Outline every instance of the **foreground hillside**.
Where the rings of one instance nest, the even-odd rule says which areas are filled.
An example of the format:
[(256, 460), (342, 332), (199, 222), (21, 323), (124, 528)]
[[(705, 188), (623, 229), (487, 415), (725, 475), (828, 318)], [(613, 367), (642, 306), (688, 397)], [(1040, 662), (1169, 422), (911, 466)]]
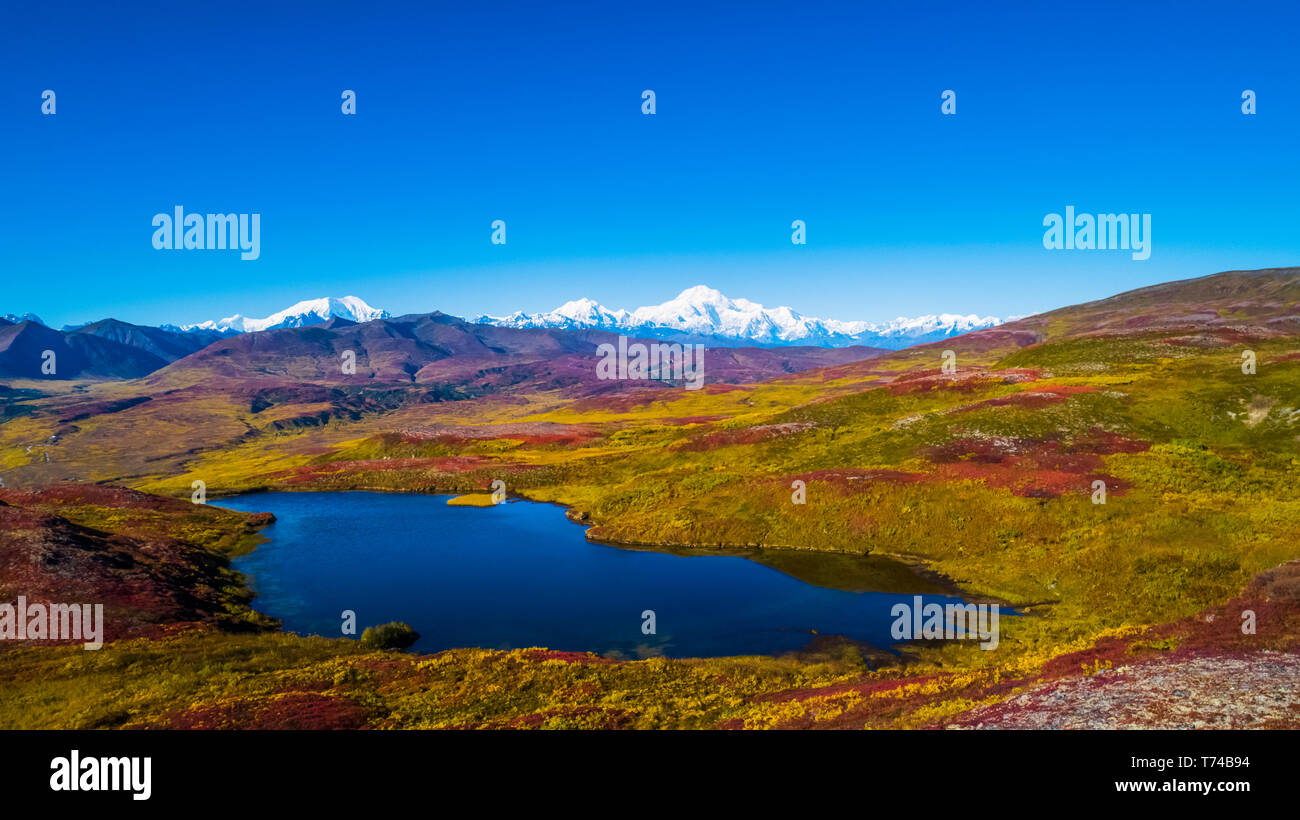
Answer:
[[(515, 370), (508, 350), (496, 368), (447, 356), (412, 382), (344, 381), (328, 372), (337, 350), (303, 331), (267, 354), (261, 334), (181, 360), (145, 380), (75, 385), (11, 383), (0, 432), (1, 467), (12, 488), (62, 479), (110, 481), (184, 499), (203, 480), (210, 496), (263, 488), (476, 492), (501, 479), (514, 495), (566, 504), (595, 539), (642, 544), (755, 547), (901, 555), (943, 573), (971, 594), (1004, 601), (1029, 617), (1004, 619), (1001, 647), (992, 653), (961, 645), (909, 646), (897, 663), (872, 671), (856, 647), (828, 642), (797, 658), (627, 662), (538, 652), (455, 651), (430, 658), (376, 655), (347, 642), (230, 634), (231, 624), (209, 617), (160, 646), (153, 637), (120, 647), (124, 664), (52, 650), (8, 650), (18, 698), (39, 698), (54, 669), (106, 664), (109, 676), (156, 663), (215, 682), (203, 692), (181, 687), (106, 725), (276, 724), (284, 697), (301, 718), (348, 703), (356, 725), (1074, 725), (1075, 720), (1167, 726), (1200, 719), (1162, 696), (1213, 687), (1215, 663), (1248, 689), (1203, 712), (1237, 725), (1296, 725), (1296, 690), (1263, 690), (1293, 667), (1273, 653), (1296, 652), (1300, 531), (1300, 270), (1229, 273), (1149, 288), (896, 353), (696, 390), (584, 383), (595, 358), (557, 350), (571, 384), (544, 369)], [(792, 503), (792, 484), (806, 485), (806, 504)], [(1242, 631), (1246, 610), (1254, 614), (1254, 632)], [(481, 384), (482, 393), (446, 391)]]
[[(1300, 642), (1300, 561), (1260, 575), (1224, 605), (1156, 628), (1114, 630), (1088, 646), (1047, 656), (998, 656), (997, 663), (972, 666), (932, 645), (884, 665), (849, 642), (821, 638), (801, 652), (779, 657), (625, 661), (539, 648), (508, 651), (461, 649), (426, 656), (369, 650), (349, 639), (302, 638), (270, 631), (275, 625), (247, 609), (247, 592), (225, 574), (226, 557), (248, 548), (250, 536), (266, 519), (178, 502), (123, 489), (60, 486), (37, 493), (0, 491), (0, 565), (43, 564), (35, 574), (4, 575), (4, 592), (67, 599), (92, 577), (98, 591), (130, 589), (132, 625), (97, 652), (74, 646), (0, 645), (0, 725), (4, 728), (684, 728), (1043, 727), (1300, 728), (1300, 693), (1293, 679)], [(206, 557), (196, 578), (179, 568), (159, 573), (147, 558), (161, 550)], [(1244, 608), (1259, 614), (1260, 635), (1242, 636), (1235, 620)], [(176, 607), (195, 589), (204, 590), (207, 607)], [(96, 567), (70, 577), (61, 566)]]

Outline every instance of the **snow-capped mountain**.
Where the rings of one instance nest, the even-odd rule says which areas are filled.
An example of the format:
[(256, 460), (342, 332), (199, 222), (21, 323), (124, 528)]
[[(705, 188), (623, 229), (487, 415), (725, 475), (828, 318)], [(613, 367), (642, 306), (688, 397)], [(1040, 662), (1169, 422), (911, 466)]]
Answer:
[(611, 311), (590, 299), (584, 298), (567, 302), (552, 311), (535, 314), (527, 314), (518, 311), (506, 317), (493, 317), (482, 315), (469, 321), (479, 324), (491, 324), (505, 327), (524, 328), (594, 329), (620, 330), (630, 326), (633, 315), (624, 310)]
[(162, 325), (164, 330), (197, 331), (214, 331), (225, 334), (234, 334), (284, 328), (292, 328), (321, 324), (335, 317), (359, 323), (391, 317), (387, 311), (374, 308), (356, 296), (346, 296), (341, 298), (329, 297), (298, 302), (290, 307), (261, 319), (247, 317), (237, 314), (220, 320), (176, 326), (172, 325)]
[(480, 315), (471, 322), (518, 328), (599, 329), (683, 341), (704, 341), (723, 346), (751, 345), (768, 347), (802, 345), (828, 347), (859, 345), (899, 349), (1001, 324), (1002, 319), (974, 315), (940, 314), (910, 318), (902, 317), (881, 324), (805, 317), (788, 307), (767, 308), (746, 299), (732, 299), (714, 289), (699, 285), (682, 291), (677, 297), (660, 305), (640, 307), (632, 311), (611, 310), (588, 298), (571, 301), (550, 312), (531, 314), (519, 312), (503, 317)]
[(19, 315), (9, 313), (0, 318), (6, 322), (12, 324), (19, 324), (25, 321), (30, 321), (40, 325), (45, 326), (45, 322), (38, 316), (32, 313), (26, 313)]
[[(831, 347), (864, 346), (899, 349), (1001, 324), (1003, 319), (973, 315), (944, 314), (897, 318), (885, 323), (809, 318), (788, 307), (768, 308), (746, 299), (730, 298), (708, 286), (700, 285), (686, 289), (665, 303), (628, 310), (612, 310), (587, 297), (567, 302), (552, 311), (532, 314), (517, 312), (500, 318), (483, 314), (468, 321), (511, 328), (596, 329), (644, 337), (705, 343), (720, 347), (756, 346), (761, 347), (806, 346)], [(321, 324), (335, 318), (360, 323), (392, 317), (388, 311), (374, 308), (355, 296), (305, 300), (260, 320), (237, 314), (220, 320), (183, 325), (161, 325), (164, 330), (184, 332), (207, 332), (228, 336), (242, 333)]]

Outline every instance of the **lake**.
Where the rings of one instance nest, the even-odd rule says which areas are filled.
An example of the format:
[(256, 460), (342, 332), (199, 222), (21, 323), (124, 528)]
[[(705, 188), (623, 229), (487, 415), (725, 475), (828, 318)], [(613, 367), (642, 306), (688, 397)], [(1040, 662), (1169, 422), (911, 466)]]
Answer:
[[(365, 626), (403, 620), (422, 634), (414, 649), (428, 652), (457, 647), (514, 648), (536, 646), (633, 658), (650, 656), (693, 657), (780, 653), (803, 648), (818, 635), (839, 635), (880, 648), (890, 647), (891, 606), (923, 593), (927, 603), (958, 603), (943, 587), (891, 559), (777, 550), (668, 552), (615, 547), (587, 541), (583, 527), (568, 520), (560, 506), (521, 501), (485, 508), (446, 505), (449, 496), (360, 492), (276, 492), (221, 499), (214, 504), (236, 510), (273, 513), (278, 521), (262, 531), (270, 540), (234, 562), (257, 595), (253, 608), (282, 621), (285, 629), (304, 635), (340, 636), (343, 610), (356, 612), (358, 636)], [(642, 612), (653, 610), (657, 634), (643, 634)]]

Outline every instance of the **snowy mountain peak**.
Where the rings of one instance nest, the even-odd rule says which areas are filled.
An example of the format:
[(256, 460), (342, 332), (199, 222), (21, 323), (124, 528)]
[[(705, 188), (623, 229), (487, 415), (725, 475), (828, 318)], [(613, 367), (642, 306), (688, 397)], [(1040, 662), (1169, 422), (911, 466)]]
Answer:
[(740, 298), (731, 298), (704, 284), (682, 290), (676, 297), (659, 305), (639, 307), (632, 311), (608, 309), (589, 297), (570, 301), (552, 311), (535, 314), (515, 313), (507, 317), (478, 316), (470, 321), (519, 328), (601, 329), (657, 338), (707, 338), (715, 344), (771, 346), (807, 345), (833, 347), (864, 345), (897, 349), (1003, 323), (998, 318), (943, 313), (910, 318), (904, 316), (882, 324), (806, 317), (789, 307), (764, 308), (761, 304)]
[(611, 319), (618, 321), (625, 317), (626, 311), (612, 311), (588, 297), (567, 302), (552, 312), (555, 316), (567, 318), (579, 323), (586, 322), (597, 324)]
[(329, 297), (302, 301), (262, 319), (249, 318), (238, 313), (220, 320), (179, 326), (181, 331), (196, 331), (205, 330), (226, 333), (254, 332), (280, 328), (301, 327), (324, 323), (335, 317), (359, 323), (391, 317), (387, 311), (373, 308), (356, 296), (346, 296), (341, 298)]
[(602, 310), (603, 308), (599, 303), (592, 299), (586, 297), (576, 300), (572, 300), (563, 304), (556, 312), (565, 313), (585, 313)]
[(995, 326), (1009, 320), (1001, 320), (995, 317), (981, 317), (975, 314), (964, 315), (944, 313), (936, 315), (932, 314), (913, 318), (899, 317), (889, 322), (873, 327), (877, 330), (914, 331), (931, 332), (942, 329), (958, 332), (966, 332), (973, 329)]
[[(723, 308), (732, 308), (736, 306), (735, 302), (717, 290), (701, 284), (683, 290), (677, 297), (666, 304), (681, 304), (694, 306), (707, 305)], [(747, 300), (738, 300), (742, 303)]]
[(45, 322), (38, 316), (33, 313), (25, 313), (21, 315), (10, 313), (0, 317), (6, 322), (13, 324), (19, 324), (25, 321), (29, 321), (40, 325), (45, 326)]
[(469, 320), (476, 323), (518, 328), (600, 329), (616, 330), (627, 324), (631, 318), (629, 312), (622, 310), (612, 311), (589, 297), (569, 301), (548, 313), (528, 314), (518, 311), (506, 317), (496, 317), (481, 315)]

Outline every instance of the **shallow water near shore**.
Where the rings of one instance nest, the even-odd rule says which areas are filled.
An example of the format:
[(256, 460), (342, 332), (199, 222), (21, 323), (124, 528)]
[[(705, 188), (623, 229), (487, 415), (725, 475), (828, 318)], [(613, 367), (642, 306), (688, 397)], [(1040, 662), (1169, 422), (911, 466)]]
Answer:
[[(413, 649), (428, 652), (457, 647), (514, 648), (540, 646), (563, 651), (587, 651), (629, 658), (654, 656), (695, 657), (780, 653), (804, 648), (818, 635), (839, 635), (880, 648), (890, 647), (891, 606), (921, 593), (927, 603), (958, 603), (943, 587), (894, 559), (769, 550), (729, 551), (628, 549), (595, 543), (555, 505), (521, 501), (485, 508), (447, 506), (447, 496), (361, 492), (276, 492), (214, 500), (215, 505), (243, 511), (273, 513), (278, 521), (262, 532), (270, 540), (234, 562), (256, 593), (254, 609), (282, 620), (286, 631), (340, 638), (343, 611), (355, 611), (358, 635), (367, 626), (394, 621), (406, 621), (422, 635)], [(656, 634), (643, 633), (643, 612), (654, 611)]]

